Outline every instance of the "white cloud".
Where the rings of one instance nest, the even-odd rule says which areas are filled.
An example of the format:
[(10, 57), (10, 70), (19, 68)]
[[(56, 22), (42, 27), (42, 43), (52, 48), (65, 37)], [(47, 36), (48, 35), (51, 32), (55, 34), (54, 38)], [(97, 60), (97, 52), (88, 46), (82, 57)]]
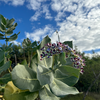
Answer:
[(49, 25), (47, 25), (43, 28), (37, 29), (31, 33), (27, 32), (25, 32), (26, 37), (29, 38), (34, 41), (37, 40), (35, 41), (40, 41), (41, 37), (44, 38), (47, 34), (50, 35), (51, 35), (52, 31), (53, 33), (53, 28)]
[(61, 9), (61, 4), (60, 0), (51, 0), (53, 1), (51, 6), (52, 10), (56, 11), (60, 11)]
[(47, 1), (45, 0), (27, 0), (28, 3), (30, 3), (26, 6), (30, 9), (35, 10), (39, 10), (41, 6), (41, 3)]
[(4, 2), (14, 6), (23, 5), (25, 1), (26, 0), (0, 0), (0, 1), (4, 1)]
[(12, 41), (11, 43), (14, 43), (16, 45), (21, 45), (21, 43), (16, 41)]
[(92, 53), (85, 53), (85, 55), (83, 56), (89, 57), (91, 60), (92, 57), (96, 57), (100, 56), (100, 52), (95, 52), (97, 53), (92, 54), (94, 53), (90, 54)]
[(48, 19), (52, 19), (52, 17), (48, 9), (48, 5), (44, 5), (42, 6), (43, 8), (43, 13), (45, 13), (45, 18)]
[[(67, 0), (68, 1), (64, 0), (60, 1), (57, 0), (51, 0), (53, 1), (52, 6), (51, 4), (52, 10), (57, 11), (58, 14), (56, 15), (58, 16), (54, 17), (58, 19), (54, 19), (57, 21), (57, 25), (60, 27), (58, 31), (59, 35), (60, 35), (60, 39), (62, 42), (65, 41), (70, 41), (72, 40), (75, 46), (76, 45), (80, 51), (84, 51), (93, 49), (94, 50), (100, 48), (100, 44), (99, 46), (100, 40), (100, 22), (99, 24), (100, 20), (100, 7), (97, 5), (100, 5), (100, 0), (88, 0), (89, 1), (87, 4), (87, 0)], [(61, 5), (59, 9), (59, 11), (57, 7), (53, 7), (55, 8), (52, 7), (57, 4), (58, 3), (60, 2), (61, 4)], [(55, 32), (51, 37), (53, 41), (56, 41), (57, 39), (55, 36)], [(66, 13), (67, 11), (71, 13), (71, 15), (70, 13), (68, 17), (66, 14)]]
[(29, 19), (32, 21), (37, 21), (40, 16), (44, 17), (43, 16), (44, 13), (45, 15), (45, 19), (50, 19), (51, 21), (52, 17), (49, 11), (49, 5), (43, 4), (42, 3), (48, 0), (28, 0), (26, 1), (30, 4), (27, 5), (28, 8), (33, 10), (36, 11), (34, 15)]
[(63, 20), (63, 16), (64, 17), (67, 15), (63, 12), (58, 12), (57, 16), (55, 17), (55, 21), (59, 21)]
[(29, 19), (32, 21), (37, 21), (41, 15), (42, 18), (42, 14), (46, 13), (45, 14), (45, 19), (52, 19), (52, 17), (48, 9), (47, 5), (43, 5), (41, 8), (43, 8), (43, 10), (40, 10), (40, 9), (36, 11), (34, 15)]
[(34, 15), (30, 18), (30, 21), (37, 21), (39, 17), (40, 15), (41, 17), (41, 11), (36, 11)]
[[(100, 44), (99, 46), (100, 40), (100, 0), (49, 0), (51, 1), (50, 4), (48, 4), (44, 3), (48, 0), (26, 0), (26, 2), (28, 3), (27, 6), (30, 10), (31, 9), (35, 11), (35, 13), (30, 19), (31, 21), (35, 21), (39, 19), (41, 16), (45, 18), (46, 19), (50, 19), (55, 18), (55, 20), (57, 23), (57, 27), (59, 27), (58, 32), (60, 36), (60, 40), (63, 41), (70, 41), (72, 40), (74, 44), (75, 45), (77, 46), (79, 50), (84, 51), (94, 49), (92, 50), (100, 48)], [(50, 26), (46, 25), (42, 30), (42, 28), (38, 29), (31, 33), (27, 32), (24, 33), (26, 33), (26, 37), (28, 37), (34, 40), (40, 40), (40, 37), (45, 36), (50, 30), (50, 34), (52, 29)], [(4, 1), (5, 3), (9, 3), (15, 5), (23, 5), (25, 1), (25, 0), (21, 0), (18, 2), (19, 0), (0, 0), (0, 1)], [(51, 35), (51, 37), (53, 42), (55, 42), (57, 40), (57, 36), (55, 32)], [(57, 12), (57, 15), (52, 17), (52, 14), (50, 10), (51, 8), (53, 12), (54, 11), (55, 15)]]
[(99, 3), (100, 5), (100, 0), (84, 0), (84, 5), (89, 8), (91, 8), (97, 6)]

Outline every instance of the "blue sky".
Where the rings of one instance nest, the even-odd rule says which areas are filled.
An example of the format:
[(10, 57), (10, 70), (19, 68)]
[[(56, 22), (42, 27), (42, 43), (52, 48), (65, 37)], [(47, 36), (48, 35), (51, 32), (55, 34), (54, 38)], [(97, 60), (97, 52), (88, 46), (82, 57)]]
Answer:
[[(22, 43), (23, 39), (27, 38), (27, 37), (31, 39), (32, 41), (37, 40), (37, 41), (41, 40), (47, 35), (49, 35), (52, 41), (52, 42), (56, 42), (58, 39), (57, 40), (57, 35), (55, 31), (58, 30), (58, 34), (59, 32), (61, 42), (66, 41), (73, 41), (74, 46), (76, 45), (81, 52), (91, 53), (91, 50), (95, 50), (99, 55), (100, 53), (100, 0), (0, 0), (0, 14), (9, 19), (14, 18), (18, 25), (14, 31), (14, 33), (18, 33), (19, 31), (21, 32), (19, 35), (17, 40), (13, 42), (18, 43), (16, 42)], [(3, 43), (3, 41), (0, 41), (1, 42)]]

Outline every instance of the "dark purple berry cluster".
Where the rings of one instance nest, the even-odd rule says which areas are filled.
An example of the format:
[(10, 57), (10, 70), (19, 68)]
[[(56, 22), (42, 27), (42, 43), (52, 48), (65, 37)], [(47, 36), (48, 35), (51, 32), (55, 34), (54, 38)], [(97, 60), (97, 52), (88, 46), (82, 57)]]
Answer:
[(69, 56), (70, 53), (71, 62), (72, 60), (73, 64), (73, 67), (80, 69), (80, 73), (83, 73), (83, 66), (85, 66), (84, 59), (83, 61), (82, 57), (75, 53), (75, 50), (74, 50), (67, 45), (64, 44), (60, 42), (55, 43), (57, 44), (53, 43), (52, 45), (52, 43), (48, 43), (43, 47), (41, 48), (42, 54), (40, 55), (41, 59), (40, 59), (41, 61), (44, 57), (48, 57), (48, 59), (51, 55), (52, 56), (56, 54), (59, 54), (65, 52), (66, 54), (66, 58), (70, 57)]

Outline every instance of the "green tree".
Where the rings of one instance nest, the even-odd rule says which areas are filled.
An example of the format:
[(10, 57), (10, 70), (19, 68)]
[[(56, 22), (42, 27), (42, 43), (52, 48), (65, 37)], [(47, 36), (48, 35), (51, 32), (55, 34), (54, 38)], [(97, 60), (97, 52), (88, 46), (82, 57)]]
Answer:
[[(9, 20), (9, 19), (5, 18), (3, 15), (0, 14), (0, 32), (2, 32), (2, 33), (0, 33), (0, 39), (2, 39), (6, 41), (6, 46), (8, 46), (8, 41), (10, 42), (10, 41), (13, 41), (16, 40), (18, 38), (18, 35), (20, 32), (17, 34), (15, 33), (15, 34), (13, 34), (13, 31), (16, 27), (17, 26), (17, 23), (14, 23), (15, 20), (13, 18)], [(14, 24), (13, 23), (14, 23)]]

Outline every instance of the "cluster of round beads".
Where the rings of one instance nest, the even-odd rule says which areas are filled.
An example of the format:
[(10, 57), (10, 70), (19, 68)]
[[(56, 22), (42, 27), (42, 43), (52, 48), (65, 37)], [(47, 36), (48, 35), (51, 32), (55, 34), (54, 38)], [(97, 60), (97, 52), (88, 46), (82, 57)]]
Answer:
[(83, 66), (85, 66), (84, 61), (82, 58), (82, 57), (75, 53), (75, 50), (74, 50), (67, 45), (64, 44), (60, 42), (58, 42), (55, 44), (56, 43), (50, 44), (52, 43), (48, 43), (43, 47), (41, 48), (42, 54), (40, 55), (41, 59), (39, 60), (42, 60), (42, 58), (46, 57), (50, 58), (48, 57), (52, 56), (56, 54), (59, 54), (65, 52), (66, 54), (66, 58), (70, 57), (68, 55), (70, 54), (71, 61), (73, 62), (73, 66), (76, 68), (79, 68), (80, 69), (80, 73), (83, 73)]

